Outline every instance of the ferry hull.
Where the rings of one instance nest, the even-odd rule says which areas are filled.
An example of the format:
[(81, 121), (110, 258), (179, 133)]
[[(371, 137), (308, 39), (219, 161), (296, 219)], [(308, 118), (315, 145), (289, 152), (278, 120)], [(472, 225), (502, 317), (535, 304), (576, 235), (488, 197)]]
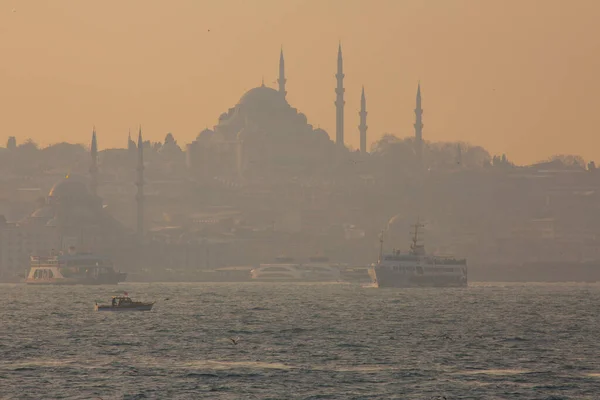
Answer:
[(401, 274), (387, 268), (382, 268), (374, 267), (369, 270), (369, 273), (374, 283), (376, 283), (379, 288), (399, 288), (422, 287), (467, 287), (468, 285), (467, 280), (462, 277), (452, 276), (422, 276)]
[(127, 276), (127, 273), (117, 273), (103, 276), (96, 278), (81, 279), (83, 278), (58, 278), (36, 279), (26, 279), (25, 283), (29, 285), (115, 285), (126, 280)]

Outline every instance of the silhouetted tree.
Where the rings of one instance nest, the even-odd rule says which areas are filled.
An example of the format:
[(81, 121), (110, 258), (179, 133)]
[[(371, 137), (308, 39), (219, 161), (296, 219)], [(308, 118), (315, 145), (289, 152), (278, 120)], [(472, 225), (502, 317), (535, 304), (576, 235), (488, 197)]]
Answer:
[(169, 157), (174, 157), (179, 156), (182, 152), (181, 148), (178, 146), (177, 142), (172, 134), (173, 133), (168, 133), (165, 138), (164, 143), (160, 149), (160, 153)]
[(585, 169), (586, 165), (585, 160), (580, 156), (576, 155), (562, 154), (552, 156), (547, 160), (550, 162), (557, 161), (561, 162), (565, 166), (577, 166)]
[(19, 149), (26, 150), (32, 150), (34, 151), (39, 149), (39, 147), (37, 143), (35, 142), (30, 138), (28, 138), (24, 143), (18, 146)]
[(385, 133), (380, 140), (372, 144), (371, 149), (371, 153), (384, 153), (388, 151), (392, 146), (401, 142), (402, 140), (397, 137), (393, 134)]
[(177, 144), (177, 141), (175, 140), (173, 134), (169, 132), (166, 136), (164, 142), (165, 145), (170, 144)]
[(594, 171), (596, 170), (596, 166), (594, 161), (590, 161), (588, 164), (588, 170), (590, 171)]
[(505, 153), (500, 156), (494, 156), (492, 159), (492, 165), (495, 167), (513, 167), (514, 165), (513, 163), (509, 161)]

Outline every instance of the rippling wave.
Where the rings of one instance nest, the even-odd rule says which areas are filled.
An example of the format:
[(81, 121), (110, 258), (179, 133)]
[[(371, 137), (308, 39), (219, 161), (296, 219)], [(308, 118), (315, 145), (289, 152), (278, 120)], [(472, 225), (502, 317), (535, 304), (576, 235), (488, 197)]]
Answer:
[[(0, 285), (4, 300), (0, 305), (0, 399), (318, 399), (571, 399), (600, 399), (600, 374), (597, 309), (600, 302), (600, 285), (481, 284), (462, 289), (419, 289), (391, 290), (364, 288), (357, 285), (224, 283), (220, 284), (122, 284), (117, 287), (30, 287), (23, 285)], [(125, 291), (140, 300), (158, 300), (152, 312), (132, 313), (94, 313), (94, 301), (108, 302), (111, 296)], [(236, 346), (231, 339), (240, 337)]]

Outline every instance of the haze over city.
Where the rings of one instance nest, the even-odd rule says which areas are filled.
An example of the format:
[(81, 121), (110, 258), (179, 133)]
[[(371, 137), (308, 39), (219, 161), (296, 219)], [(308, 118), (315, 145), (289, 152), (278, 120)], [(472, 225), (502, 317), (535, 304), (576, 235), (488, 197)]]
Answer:
[(201, 399), (460, 399), (598, 398), (600, 306), (600, 89), (600, 1), (362, 0), (214, 0), (42, 1), (0, 0), (0, 294), (0, 398), (39, 399)]
[(463, 141), (482, 146), (493, 154), (505, 153), (518, 164), (537, 162), (556, 154), (579, 154), (587, 160), (595, 160), (600, 122), (597, 97), (600, 87), (600, 37), (597, 26), (600, 4), (594, 1), (419, 1), (415, 0), (363, 2), (354, 0), (306, 1), (130, 1), (85, 2), (65, 0), (56, 2), (4, 1), (0, 10), (0, 88), (0, 131), (4, 137), (31, 138), (42, 145), (64, 141), (87, 143), (93, 123), (101, 134), (100, 148), (124, 146), (128, 129), (143, 124), (146, 138), (158, 141), (171, 131), (181, 143), (191, 142), (201, 129), (215, 125), (221, 112), (234, 105), (241, 94), (265, 81), (266, 86), (276, 87), (278, 55), (282, 45), (286, 56), (288, 102), (306, 114), (309, 122), (332, 134), (336, 129), (333, 109), (337, 45), (342, 41), (345, 62), (346, 144), (358, 148), (358, 114), (361, 88), (364, 84), (369, 102), (369, 146), (386, 132), (402, 137), (412, 135), (414, 96), (417, 84), (421, 80), (424, 102), (425, 136), (432, 141)]

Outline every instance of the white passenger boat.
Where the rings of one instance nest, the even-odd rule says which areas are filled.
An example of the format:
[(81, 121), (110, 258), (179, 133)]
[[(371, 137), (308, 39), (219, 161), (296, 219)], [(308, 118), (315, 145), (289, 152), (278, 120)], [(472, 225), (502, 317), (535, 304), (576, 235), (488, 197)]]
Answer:
[(89, 253), (77, 253), (72, 246), (66, 254), (61, 253), (42, 256), (30, 256), (30, 267), (25, 283), (33, 285), (94, 285), (117, 284), (124, 281), (128, 274), (115, 270), (113, 263), (109, 258)]
[(250, 271), (252, 280), (263, 281), (300, 282), (335, 282), (340, 281), (340, 265), (330, 262), (328, 257), (311, 257), (307, 263), (296, 263), (293, 258), (285, 257), (278, 257), (275, 264), (260, 264), (260, 266)]
[(395, 251), (390, 254), (383, 254), (383, 235), (380, 239), (381, 245), (378, 263), (370, 266), (369, 273), (374, 284), (381, 288), (390, 287), (462, 287), (467, 286), (467, 259), (429, 255), (425, 253), (424, 245), (419, 243), (419, 229), (425, 226), (417, 222), (413, 227), (414, 229), (410, 251), (406, 253)]

